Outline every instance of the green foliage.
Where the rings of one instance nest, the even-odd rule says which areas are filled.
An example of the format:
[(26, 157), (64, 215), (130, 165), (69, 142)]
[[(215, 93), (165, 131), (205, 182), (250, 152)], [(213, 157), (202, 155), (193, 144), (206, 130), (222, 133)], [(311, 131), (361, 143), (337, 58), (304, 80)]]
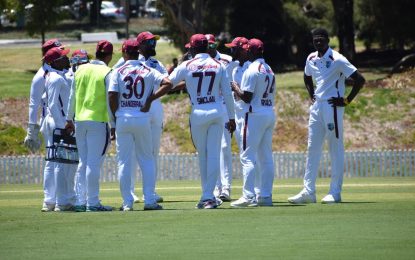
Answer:
[(366, 47), (370, 48), (373, 43), (379, 43), (382, 47), (395, 48), (399, 48), (401, 49), (406, 45), (410, 47), (414, 47), (415, 37), (413, 22), (413, 15), (415, 8), (415, 2), (411, 0), (402, 0), (398, 2), (395, 2), (387, 0), (356, 0), (356, 17), (358, 28), (358, 38), (363, 40)]
[[(135, 204), (133, 212), (63, 213), (40, 213), (43, 196), (42, 185), (0, 185), (0, 250), (6, 259), (47, 259), (51, 258), (92, 259), (285, 259), (301, 259), (305, 256), (309, 259), (412, 259), (415, 254), (413, 230), (415, 229), (415, 196), (414, 191), (415, 179), (410, 177), (371, 178), (345, 178), (342, 195), (344, 203), (333, 205), (324, 205), (320, 203), (309, 205), (293, 206), (286, 202), (287, 197), (295, 194), (301, 189), (302, 179), (276, 179), (273, 197), (275, 207), (262, 207), (247, 209), (232, 209), (226, 201), (218, 210), (203, 210), (193, 209), (200, 197), (200, 181), (162, 181), (157, 183), (158, 191), (165, 199), (163, 211), (142, 211), (143, 203)], [(122, 202), (118, 183), (103, 183), (99, 194), (103, 204), (118, 208)], [(321, 177), (317, 182), (317, 199), (322, 198), (328, 192), (330, 179)], [(233, 198), (238, 198), (241, 194), (241, 180), (234, 179), (232, 194)], [(205, 251), (207, 245), (215, 250)], [(141, 193), (140, 185), (135, 188)]]
[(3, 124), (0, 124), (0, 140), (1, 154), (4, 155), (15, 155), (28, 154), (29, 150), (23, 145), (23, 141), (26, 135), (26, 134), (25, 130), (21, 128)]

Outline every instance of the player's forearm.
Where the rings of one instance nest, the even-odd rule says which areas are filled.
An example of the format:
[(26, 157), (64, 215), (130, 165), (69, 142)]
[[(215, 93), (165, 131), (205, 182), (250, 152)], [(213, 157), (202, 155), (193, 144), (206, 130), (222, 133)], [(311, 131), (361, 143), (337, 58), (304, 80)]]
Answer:
[(227, 109), (228, 117), (230, 119), (234, 119), (235, 117), (234, 102), (231, 93), (224, 95), (225, 104)]
[(159, 88), (154, 94), (149, 97), (149, 101), (151, 102), (161, 97), (169, 92), (170, 92), (173, 87), (172, 83), (171, 82), (168, 78), (165, 78), (161, 83)]
[(115, 122), (115, 114), (118, 109), (119, 104), (118, 103), (118, 92), (110, 92), (112, 91), (108, 92), (109, 108), (113, 118)]
[(309, 76), (304, 75), (304, 83), (307, 90), (309, 94), (311, 100), (312, 99), (313, 101), (314, 97), (314, 87), (313, 82), (311, 77)]
[(354, 99), (361, 89), (365, 83), (365, 80), (363, 76), (357, 71), (351, 75), (351, 77), (353, 80), (353, 86), (351, 91), (347, 98), (347, 100), (349, 103)]

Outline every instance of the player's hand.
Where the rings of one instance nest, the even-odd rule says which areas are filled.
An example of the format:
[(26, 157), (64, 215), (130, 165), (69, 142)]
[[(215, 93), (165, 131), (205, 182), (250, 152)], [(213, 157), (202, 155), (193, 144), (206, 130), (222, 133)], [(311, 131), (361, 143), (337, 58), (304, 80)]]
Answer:
[(75, 128), (74, 124), (72, 120), (67, 120), (66, 122), (65, 129), (67, 134), (69, 135), (73, 135), (75, 132)]
[(332, 107), (343, 107), (347, 105), (347, 104), (344, 103), (344, 99), (341, 97), (333, 97), (329, 99), (328, 102)]
[(40, 129), (39, 125), (35, 124), (28, 124), (27, 133), (27, 135), (24, 140), (24, 145), (32, 152), (39, 150), (41, 143), (41, 142), (38, 135), (39, 135), (39, 129)]
[(235, 90), (239, 89), (239, 86), (237, 82), (233, 81), (231, 81), (231, 85), (230, 83), (232, 91), (237, 91)]
[(149, 111), (151, 106), (151, 102), (149, 100), (148, 98), (144, 105), (140, 110), (142, 112), (147, 112)]
[(228, 130), (232, 135), (233, 133), (236, 129), (236, 124), (234, 119), (230, 119), (228, 123)]
[(111, 128), (110, 131), (110, 140), (113, 141), (115, 140), (116, 136), (115, 132), (115, 128)]

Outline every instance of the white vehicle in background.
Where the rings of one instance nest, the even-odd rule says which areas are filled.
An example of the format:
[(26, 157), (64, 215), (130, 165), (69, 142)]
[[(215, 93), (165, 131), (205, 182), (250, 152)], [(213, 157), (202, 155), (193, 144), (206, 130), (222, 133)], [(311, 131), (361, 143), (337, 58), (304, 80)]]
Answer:
[(102, 17), (110, 18), (118, 20), (125, 20), (126, 18), (126, 16), (122, 7), (117, 6), (114, 2), (110, 1), (102, 1), (100, 13)]
[(159, 10), (157, 9), (156, 0), (147, 0), (145, 3), (143, 12), (144, 10), (144, 15), (148, 17), (154, 18), (158, 18), (163, 16), (163, 13)]

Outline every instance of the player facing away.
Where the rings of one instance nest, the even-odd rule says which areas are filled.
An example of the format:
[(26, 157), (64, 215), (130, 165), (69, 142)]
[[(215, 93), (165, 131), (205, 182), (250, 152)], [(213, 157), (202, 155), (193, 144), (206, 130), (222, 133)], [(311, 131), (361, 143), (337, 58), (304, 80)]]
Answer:
[[(307, 57), (304, 73), (304, 79), (305, 85), (309, 93), (312, 104), (310, 108), (309, 124), (308, 145), (306, 168), (304, 179), (304, 188), (300, 193), (287, 199), (291, 203), (297, 204), (306, 203), (316, 203), (316, 189), (315, 184), (324, 140), (328, 138), (328, 143), (332, 169), (330, 189), (328, 194), (322, 199), (322, 203), (340, 203), (344, 169), (343, 119), (344, 109), (355, 97), (363, 86), (365, 81), (363, 77), (351, 63), (342, 55), (328, 46), (329, 41), (328, 32), (324, 29), (319, 28), (312, 31), (313, 45), (317, 51), (312, 53)], [(345, 98), (345, 79), (350, 77), (353, 81), (353, 87), (349, 95)], [(314, 89), (313, 78), (317, 84)]]
[[(47, 103), (45, 92), (45, 80), (47, 75), (51, 69), (49, 65), (43, 60), (42, 65), (37, 72), (31, 82), (29, 105), (29, 118), (27, 130), (27, 135), (24, 140), (24, 145), (29, 148), (33, 152), (39, 150), (41, 143), (39, 136), (40, 125), (41, 125), (48, 111), (46, 108), (46, 101)], [(43, 180), (44, 198), (43, 205), (41, 209), (42, 212), (49, 212), (54, 210), (56, 202), (55, 189), (54, 162), (46, 161), (43, 174)], [(51, 39), (42, 44), (42, 57), (45, 55), (47, 51), (55, 47), (64, 48), (61, 42), (57, 39)], [(40, 122), (38, 123), (38, 111), (42, 107)], [(48, 140), (48, 136), (44, 135), (44, 140)]]
[[(155, 50), (157, 42), (161, 36), (152, 34), (151, 32), (146, 31), (138, 34), (136, 39), (138, 44), (138, 49), (139, 53), (138, 60), (147, 66), (156, 70), (162, 74), (168, 76), (167, 70), (163, 64), (154, 57), (156, 54), (156, 50)], [(151, 116), (151, 136), (153, 140), (153, 151), (155, 159), (156, 175), (157, 177), (158, 167), (158, 160), (159, 156), (160, 146), (161, 137), (163, 129), (163, 108), (160, 99), (156, 99), (152, 104), (149, 112)], [(131, 192), (135, 203), (139, 202), (139, 198), (135, 195), (134, 188), (137, 165), (135, 161), (135, 156), (132, 156), (133, 162), (133, 174), (131, 174), (132, 179), (131, 186)], [(118, 68), (122, 66), (125, 62), (124, 56), (120, 58), (120, 59), (114, 67), (114, 68)], [(155, 195), (157, 202), (162, 202), (163, 198), (159, 194), (155, 193)]]
[[(43, 122), (41, 130), (48, 137), (47, 142), (47, 146), (53, 146), (53, 131), (57, 128), (64, 129), (70, 91), (70, 87), (66, 78), (65, 77), (65, 71), (69, 66), (69, 60), (67, 56), (69, 49), (64, 50), (58, 47), (56, 47), (47, 51), (44, 57), (44, 61), (50, 65), (50, 70), (45, 79), (45, 84), (47, 100), (47, 107), (48, 113)], [(73, 211), (75, 202), (74, 179), (77, 165), (54, 162), (54, 172), (56, 184), (56, 203), (54, 211)]]
[[(230, 192), (231, 194), (232, 172), (232, 158), (231, 141), (232, 137), (230, 132), (228, 131), (228, 127), (227, 123), (229, 120), (226, 109), (225, 103), (222, 101), (224, 122), (223, 128), (224, 127), (221, 141), (220, 164), (220, 173), (216, 185), (214, 193), (216, 197), (220, 198), (223, 201), (227, 202), (231, 201)], [(217, 51), (217, 43), (214, 34), (207, 34), (205, 35), (208, 40), (208, 54), (213, 58), (217, 60), (223, 64), (226, 70), (229, 80), (230, 78), (232, 69), (237, 65), (237, 62), (233, 60), (231, 56), (221, 53)]]
[[(70, 94), (66, 128), (70, 132), (75, 132), (79, 157), (78, 174), (75, 185), (76, 195), (75, 211), (80, 212), (111, 211), (112, 207), (102, 205), (99, 196), (99, 182), (101, 166), (110, 141), (110, 135), (108, 126), (109, 118), (109, 113), (107, 101), (107, 89), (109, 85), (109, 77), (111, 70), (108, 65), (112, 58), (113, 50), (113, 45), (106, 40), (98, 41), (96, 49), (96, 60), (91, 60), (90, 63), (84, 64), (77, 68), (72, 85)], [(72, 122), (75, 114), (75, 124)]]
[[(133, 207), (134, 199), (131, 193), (131, 176), (133, 163), (132, 154), (135, 154), (136, 158), (142, 171), (143, 181), (144, 205), (144, 210), (159, 210), (163, 207), (158, 204), (155, 194), (156, 173), (155, 160), (153, 150), (153, 141), (151, 137), (151, 115), (149, 111), (153, 101), (167, 93), (171, 90), (172, 86), (170, 81), (166, 76), (147, 66), (142, 62), (137, 60), (138, 56), (138, 42), (135, 40), (126, 40), (123, 45), (123, 55), (126, 61), (124, 65), (119, 68), (113, 73), (110, 86), (108, 92), (111, 111), (116, 120), (116, 140), (119, 172), (120, 188), (123, 199), (121, 210), (126, 211), (132, 211)], [(135, 153), (130, 153), (133, 149)]]
[(208, 41), (204, 34), (195, 34), (190, 39), (190, 49), (193, 59), (181, 63), (173, 72), (169, 77), (175, 86), (184, 79), (191, 103), (190, 128), (192, 140), (198, 153), (199, 164), (201, 176), (202, 194), (199, 203), (195, 206), (200, 209), (210, 209), (217, 208), (222, 202), (216, 199), (213, 193), (220, 169), (220, 160), (219, 156), (224, 122), (223, 117), (222, 99), (219, 92), (221, 92), (225, 100), (229, 119), (228, 123), (230, 132), (235, 131), (234, 109), (229, 80), (224, 66), (218, 61), (210, 57), (207, 51)]
[[(241, 147), (240, 158), (243, 170), (243, 194), (238, 200), (231, 203), (231, 207), (241, 207), (272, 206), (272, 190), (274, 175), (274, 165), (272, 153), (272, 136), (274, 127), (276, 120), (274, 109), (275, 89), (275, 78), (274, 73), (270, 67), (263, 58), (264, 47), (262, 41), (255, 39), (250, 39), (244, 47), (248, 49), (248, 56), (251, 63), (243, 75), (240, 89), (236, 84), (231, 85), (235, 94), (244, 102), (243, 107), (244, 119), (240, 137), (242, 141)], [(261, 174), (261, 196), (257, 199), (254, 187), (256, 174)]]

